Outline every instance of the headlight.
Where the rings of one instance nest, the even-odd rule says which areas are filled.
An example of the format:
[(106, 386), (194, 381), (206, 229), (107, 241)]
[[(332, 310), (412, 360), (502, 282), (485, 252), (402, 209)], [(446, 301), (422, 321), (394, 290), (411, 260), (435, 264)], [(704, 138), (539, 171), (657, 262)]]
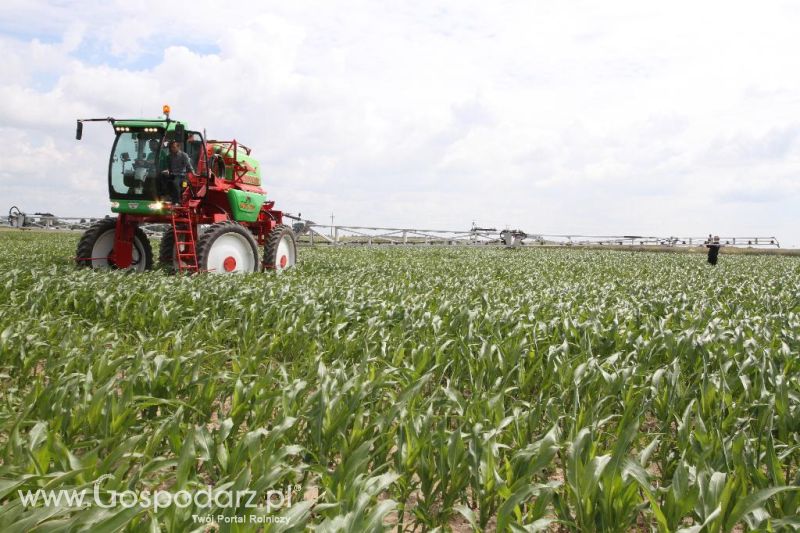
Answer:
[(111, 207), (112, 209), (117, 208), (120, 206), (119, 202), (114, 201), (112, 202), (111, 203)]
[(163, 206), (162, 202), (158, 201), (160, 202), (154, 202), (149, 204), (149, 208), (152, 210), (160, 210), (164, 207)]

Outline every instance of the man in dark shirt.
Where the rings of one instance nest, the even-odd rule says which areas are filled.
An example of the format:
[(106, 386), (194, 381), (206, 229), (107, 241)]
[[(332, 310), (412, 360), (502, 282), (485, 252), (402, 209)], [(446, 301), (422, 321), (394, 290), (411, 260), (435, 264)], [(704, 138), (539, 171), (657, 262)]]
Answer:
[(166, 190), (170, 195), (172, 203), (176, 205), (180, 203), (181, 194), (186, 185), (186, 176), (187, 172), (195, 173), (189, 157), (186, 153), (180, 150), (178, 141), (171, 141), (169, 144), (169, 152), (167, 160), (167, 169), (164, 169), (161, 174), (162, 180), (162, 191)]
[(708, 256), (707, 260), (709, 264), (713, 265), (717, 265), (719, 250), (721, 246), (719, 237), (715, 236), (713, 240), (709, 234), (709, 243), (706, 245), (708, 249)]

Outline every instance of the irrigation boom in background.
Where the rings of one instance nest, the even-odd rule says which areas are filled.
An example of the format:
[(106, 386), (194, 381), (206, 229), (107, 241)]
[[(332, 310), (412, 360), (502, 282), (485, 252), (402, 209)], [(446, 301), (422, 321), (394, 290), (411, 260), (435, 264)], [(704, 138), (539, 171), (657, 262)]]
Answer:
[[(361, 226), (329, 225), (318, 224), (292, 215), (283, 215), (295, 220), (293, 227), (299, 243), (314, 245), (354, 246), (360, 245), (479, 245), (532, 246), (570, 246), (593, 245), (628, 246), (662, 246), (689, 247), (705, 245), (708, 237), (700, 236), (681, 237), (671, 236), (667, 237), (632, 235), (533, 234), (520, 230), (473, 227), (467, 230), (450, 230)], [(8, 226), (23, 229), (84, 230), (100, 218), (75, 216), (63, 217), (47, 213), (26, 214), (15, 206), (10, 209), (8, 217), (1, 221)], [(726, 246), (747, 247), (780, 247), (779, 241), (773, 236), (722, 236), (719, 241)], [(148, 224), (141, 227), (147, 234), (156, 236), (168, 229), (166, 224)]]

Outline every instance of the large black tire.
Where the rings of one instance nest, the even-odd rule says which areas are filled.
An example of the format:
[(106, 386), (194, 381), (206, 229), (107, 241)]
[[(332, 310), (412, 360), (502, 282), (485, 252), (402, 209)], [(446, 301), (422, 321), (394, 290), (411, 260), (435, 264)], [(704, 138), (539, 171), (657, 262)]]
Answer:
[[(96, 269), (111, 268), (118, 268), (113, 264), (104, 259), (113, 250), (114, 236), (117, 220), (116, 218), (105, 218), (94, 223), (82, 236), (78, 244), (76, 255), (77, 266)], [(141, 228), (137, 227), (134, 234), (133, 264), (127, 269), (141, 272), (152, 269), (153, 256), (151, 246), (148, 237)]]
[[(178, 269), (175, 246), (174, 245), (174, 232), (171, 225), (163, 232), (159, 248), (159, 264), (172, 272), (176, 272)], [(202, 228), (198, 225), (198, 232), (202, 237)]]
[(268, 234), (265, 244), (264, 265), (265, 269), (280, 271), (291, 267), (296, 264), (297, 256), (297, 249), (295, 233), (290, 226), (282, 224), (277, 226)]
[(175, 267), (175, 256), (174, 237), (173, 228), (170, 226), (162, 235), (162, 236), (159, 248), (159, 265), (174, 269)]
[(258, 247), (257, 243), (250, 230), (235, 222), (227, 221), (211, 225), (198, 239), (197, 246), (198, 266), (200, 270), (214, 273), (255, 272), (260, 270)]

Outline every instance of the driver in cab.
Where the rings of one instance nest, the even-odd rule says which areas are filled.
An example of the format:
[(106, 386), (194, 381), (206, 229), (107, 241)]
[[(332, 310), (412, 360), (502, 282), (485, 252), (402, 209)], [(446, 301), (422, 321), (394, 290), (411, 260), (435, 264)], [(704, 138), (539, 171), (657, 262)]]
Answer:
[(155, 158), (159, 148), (160, 144), (159, 139), (150, 139), (148, 142), (149, 153), (142, 159), (137, 159), (136, 164), (140, 166), (144, 166), (153, 169), (155, 166)]
[(186, 186), (186, 176), (187, 172), (195, 173), (189, 155), (180, 150), (178, 141), (173, 140), (169, 144), (169, 154), (167, 160), (167, 168), (161, 172), (162, 194), (164, 190), (169, 193), (172, 203), (177, 206), (180, 202), (180, 197), (183, 190)]

